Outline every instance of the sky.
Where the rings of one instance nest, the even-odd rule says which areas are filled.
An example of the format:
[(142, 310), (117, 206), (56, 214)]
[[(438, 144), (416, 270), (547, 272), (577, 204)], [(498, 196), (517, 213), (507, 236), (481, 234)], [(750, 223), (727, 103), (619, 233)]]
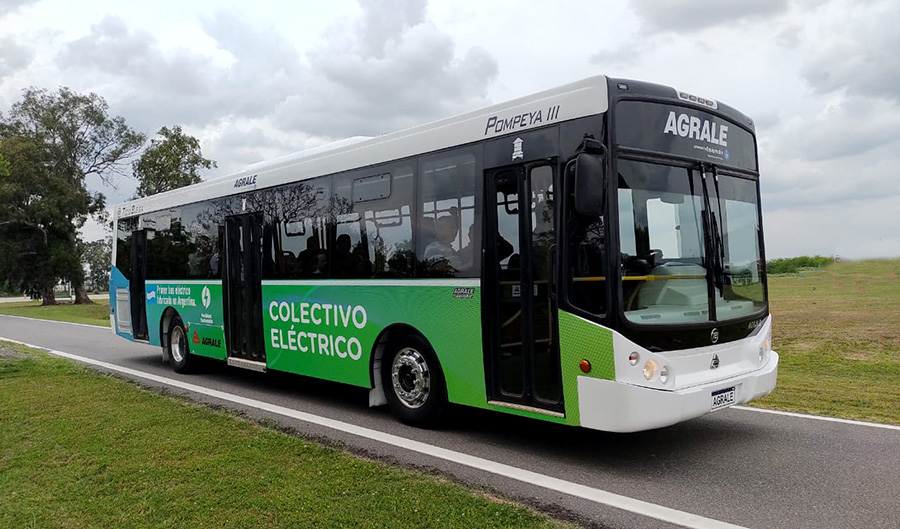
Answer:
[[(542, 1), (334, 0), (328, 1), (196, 1), (0, 0), (0, 112), (6, 113), (28, 86), (98, 93), (109, 103), (110, 111), (150, 137), (162, 126), (180, 125), (200, 140), (204, 155), (219, 164), (205, 179), (232, 174), (249, 164), (351, 136), (384, 134), (599, 74), (655, 82), (729, 104), (755, 119), (758, 137), (767, 258), (819, 254), (851, 259), (900, 256), (900, 3), (895, 0), (721, 0), (706, 2), (682, 0), (572, 1), (552, 3)], [(138, 182), (125, 176), (112, 188), (91, 180), (112, 205), (132, 197)], [(103, 229), (91, 221), (83, 233), (88, 240), (103, 236)]]

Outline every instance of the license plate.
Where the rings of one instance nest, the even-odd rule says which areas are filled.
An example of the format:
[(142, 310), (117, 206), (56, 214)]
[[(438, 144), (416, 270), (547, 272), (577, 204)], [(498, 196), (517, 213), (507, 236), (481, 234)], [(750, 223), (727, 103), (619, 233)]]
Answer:
[(735, 403), (735, 387), (731, 387), (715, 391), (712, 394), (712, 400), (711, 411), (714, 411), (718, 409), (732, 405)]

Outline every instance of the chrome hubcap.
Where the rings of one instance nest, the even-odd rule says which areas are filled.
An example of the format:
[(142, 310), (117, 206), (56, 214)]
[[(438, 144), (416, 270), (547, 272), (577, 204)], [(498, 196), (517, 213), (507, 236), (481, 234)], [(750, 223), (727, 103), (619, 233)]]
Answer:
[(173, 328), (170, 337), (170, 352), (174, 361), (178, 363), (182, 362), (184, 359), (187, 347), (187, 341), (184, 329), (180, 325)]
[(427, 401), (430, 390), (431, 377), (427, 363), (423, 355), (415, 349), (405, 348), (396, 355), (391, 366), (391, 376), (394, 392), (402, 403), (409, 408), (414, 409), (421, 407)]

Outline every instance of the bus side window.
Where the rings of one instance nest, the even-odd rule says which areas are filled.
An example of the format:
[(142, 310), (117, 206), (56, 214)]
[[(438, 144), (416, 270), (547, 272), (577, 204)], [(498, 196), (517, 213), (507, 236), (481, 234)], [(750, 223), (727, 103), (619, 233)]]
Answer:
[(329, 247), (328, 222), (331, 206), (330, 181), (326, 178), (289, 185), (277, 189), (278, 196), (272, 202), (278, 204), (279, 210), (272, 223), (270, 252), (275, 277), (287, 279), (323, 279), (329, 277), (327, 252)]
[(335, 245), (332, 253), (332, 276), (338, 278), (392, 278), (412, 276), (414, 258), (412, 250), (412, 207), (414, 172), (414, 164), (401, 163), (349, 173), (337, 177), (335, 187), (336, 200), (342, 204), (335, 222)]
[(189, 234), (181, 220), (181, 207), (172, 209), (141, 215), (141, 229), (147, 229), (146, 275), (148, 279), (181, 279), (189, 277), (189, 256), (195, 249), (195, 242), (193, 237)]
[(480, 277), (481, 220), (479, 211), (481, 198), (476, 157), (468, 148), (449, 153), (423, 158), (420, 163), (421, 172), (419, 182), (419, 212), (416, 256), (418, 277)]
[(132, 238), (132, 232), (137, 229), (137, 217), (130, 217), (132, 218), (121, 219), (117, 221), (117, 239), (115, 261), (114, 265), (123, 275), (126, 279), (130, 279), (132, 274), (131, 252)]
[(220, 278), (219, 255), (219, 242), (218, 227), (221, 222), (216, 214), (216, 207), (210, 202), (202, 202), (183, 207), (181, 221), (192, 244), (188, 259), (189, 276), (191, 279)]
[[(599, 316), (606, 313), (607, 289), (609, 287), (606, 276), (607, 242), (605, 216), (584, 216), (574, 212), (574, 195), (570, 186), (568, 197), (569, 205), (567, 209), (569, 217), (568, 223), (570, 256), (569, 260), (568, 299), (571, 304), (588, 313)], [(622, 239), (622, 252), (633, 251), (634, 242)], [(620, 190), (619, 199), (620, 204), (626, 201), (630, 202), (630, 195), (624, 197)], [(624, 217), (621, 222), (626, 223), (630, 220)]]

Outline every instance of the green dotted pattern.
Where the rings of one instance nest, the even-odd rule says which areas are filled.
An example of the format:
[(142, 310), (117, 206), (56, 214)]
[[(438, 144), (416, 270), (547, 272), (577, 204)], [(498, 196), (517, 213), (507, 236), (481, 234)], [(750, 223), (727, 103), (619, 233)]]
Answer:
[[(615, 380), (615, 369), (613, 351), (612, 331), (608, 329), (566, 312), (559, 310), (559, 331), (562, 377), (566, 416), (566, 424), (580, 425), (577, 383), (577, 377), (584, 376), (610, 380)], [(579, 364), (583, 358), (591, 363), (591, 370), (588, 374), (581, 371)], [(607, 403), (596, 403), (599, 407)]]

